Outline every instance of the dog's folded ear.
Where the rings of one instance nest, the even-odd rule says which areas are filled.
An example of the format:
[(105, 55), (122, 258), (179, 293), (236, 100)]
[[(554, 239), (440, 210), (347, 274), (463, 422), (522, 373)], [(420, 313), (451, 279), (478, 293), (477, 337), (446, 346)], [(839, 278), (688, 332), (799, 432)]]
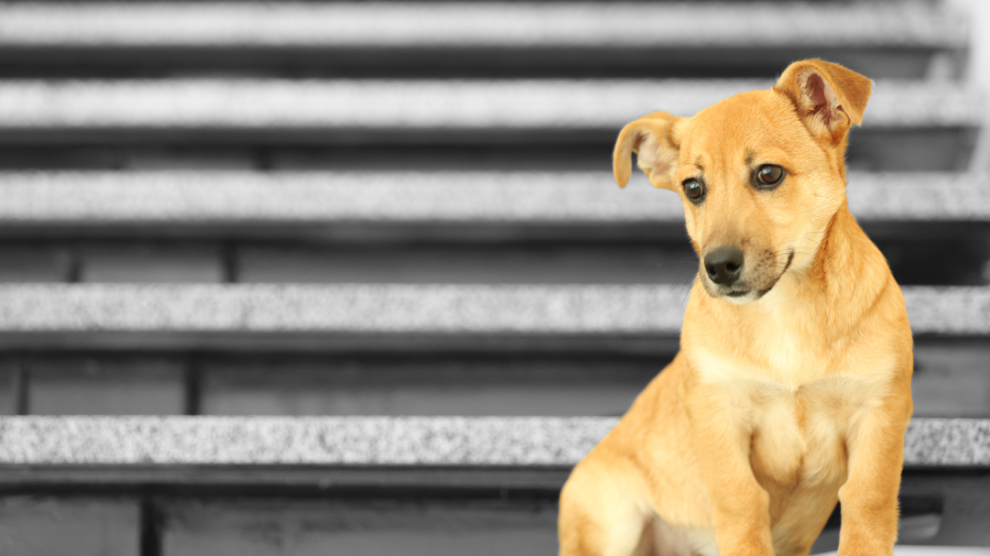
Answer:
[(872, 88), (872, 80), (838, 64), (815, 59), (794, 62), (784, 72), (772, 89), (789, 97), (794, 104), (799, 116), (815, 138), (838, 146), (844, 142), (852, 124), (860, 125)]
[(626, 125), (619, 134), (613, 154), (613, 169), (616, 181), (621, 188), (626, 186), (631, 176), (631, 154), (637, 152), (637, 164), (647, 175), (652, 185), (659, 188), (674, 189), (673, 180), (679, 153), (679, 143), (674, 125), (681, 119), (661, 110), (645, 116)]

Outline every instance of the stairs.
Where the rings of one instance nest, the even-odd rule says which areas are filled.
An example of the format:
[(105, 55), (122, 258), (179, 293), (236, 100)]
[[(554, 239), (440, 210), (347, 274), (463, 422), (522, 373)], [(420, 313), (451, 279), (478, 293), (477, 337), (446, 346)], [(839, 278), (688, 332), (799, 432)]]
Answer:
[[(738, 91), (767, 87), (790, 60), (822, 56), (875, 78), (875, 93), (849, 148), (849, 203), (903, 285), (916, 338), (915, 415), (907, 440), (900, 539), (904, 545), (990, 546), (990, 206), (983, 138), (986, 98), (961, 79), (969, 47), (968, 22), (940, 3), (560, 3), (0, 2), (0, 413), (0, 542), (0, 553), (155, 556), (189, 554), (553, 554), (556, 550), (556, 496), (572, 465), (606, 433), (640, 390), (675, 354), (682, 311), (698, 262), (686, 240), (679, 200), (637, 179), (619, 192), (609, 171), (612, 144), (621, 125), (656, 108), (686, 115)], [(836, 549), (838, 513), (814, 551)]]

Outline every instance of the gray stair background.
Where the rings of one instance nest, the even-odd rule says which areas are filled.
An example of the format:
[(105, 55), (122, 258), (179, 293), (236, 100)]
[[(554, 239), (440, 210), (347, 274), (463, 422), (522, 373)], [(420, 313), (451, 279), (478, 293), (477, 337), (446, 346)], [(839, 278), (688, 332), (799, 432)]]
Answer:
[[(621, 125), (657, 108), (685, 116), (738, 91), (767, 87), (790, 61), (813, 56), (840, 62), (876, 80), (863, 127), (853, 131), (848, 159), (850, 208), (880, 247), (904, 289), (916, 338), (915, 417), (907, 438), (900, 539), (906, 545), (990, 546), (990, 208), (984, 94), (965, 72), (974, 42), (971, 21), (940, 2), (470, 3), (0, 2), (0, 415), (0, 553), (136, 555), (221, 554), (554, 554), (557, 494), (572, 465), (605, 434), (641, 389), (673, 357), (688, 286), (697, 270), (677, 197), (637, 179), (621, 191), (610, 173), (612, 143)], [(814, 551), (835, 550), (839, 517), (836, 513)]]

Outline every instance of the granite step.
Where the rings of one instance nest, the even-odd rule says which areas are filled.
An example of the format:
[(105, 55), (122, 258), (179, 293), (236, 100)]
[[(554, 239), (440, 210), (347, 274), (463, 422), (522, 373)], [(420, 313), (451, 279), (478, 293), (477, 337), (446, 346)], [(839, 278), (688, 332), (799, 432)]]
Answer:
[[(0, 539), (17, 539), (4, 547), (11, 556), (39, 554), (76, 554), (82, 556), (141, 556), (196, 554), (223, 556), (345, 554), (357, 556), (400, 553), (417, 556), (451, 556), (465, 554), (492, 556), (511, 554), (521, 556), (553, 554), (557, 550), (555, 493), (544, 491), (533, 493), (502, 489), (503, 496), (487, 492), (469, 497), (438, 494), (357, 497), (330, 490), (305, 498), (273, 495), (244, 497), (224, 496), (204, 499), (193, 494), (161, 496), (86, 494), (61, 497), (50, 493), (10, 495), (0, 499)], [(896, 556), (988, 556), (990, 548), (980, 548), (979, 515), (946, 515), (935, 512), (931, 500), (902, 497), (899, 542), (892, 553)], [(831, 522), (812, 550), (812, 554), (836, 554), (839, 521)], [(973, 502), (973, 496), (951, 502)]]
[[(619, 190), (610, 171), (565, 172), (398, 172), (301, 172), (151, 171), (147, 172), (0, 172), (0, 237), (51, 237), (107, 234), (116, 231), (162, 237), (233, 238), (359, 236), (362, 230), (371, 238), (410, 238), (410, 234), (454, 240), (470, 238), (572, 237), (584, 228), (583, 239), (601, 238), (603, 233), (628, 234), (628, 238), (657, 238), (655, 232), (683, 230), (683, 208), (677, 195), (650, 187), (643, 175), (635, 174), (629, 187)], [(901, 237), (924, 225), (926, 235), (951, 224), (982, 227), (990, 222), (990, 182), (985, 175), (944, 172), (849, 173), (847, 191), (851, 211), (866, 227), (881, 230), (894, 227)]]
[[(327, 350), (359, 347), (435, 349), (439, 345), (464, 346), (494, 344), (515, 348), (530, 345), (553, 345), (554, 341), (589, 345), (614, 341), (658, 347), (677, 337), (688, 292), (685, 286), (663, 285), (383, 285), (127, 285), (22, 285), (0, 285), (0, 346), (6, 349), (151, 348), (185, 349), (202, 348), (270, 349), (274, 346)], [(914, 331), (917, 337), (981, 338), (990, 333), (990, 287), (929, 287), (903, 287)]]
[[(63, 547), (62, 537), (41, 532), (80, 528), (76, 541), (85, 553), (122, 555), (200, 553), (221, 554), (324, 553), (373, 554), (400, 550), (414, 554), (475, 554), (472, 543), (485, 542), (481, 554), (543, 554), (556, 549), (556, 496), (572, 465), (612, 427), (616, 419), (399, 418), (283, 419), (21, 417), (0, 419), (0, 516), (0, 538), (16, 538), (39, 549)], [(988, 489), (988, 421), (915, 419), (907, 432), (900, 498), (900, 540), (901, 544), (979, 546), (987, 543), (980, 503)], [(815, 547), (816, 552), (836, 549), (839, 520), (838, 509)], [(981, 555), (951, 548), (938, 554)], [(907, 554), (921, 555), (920, 546)]]
[[(359, 143), (378, 132), (448, 135), (486, 133), (504, 137), (514, 132), (533, 133), (543, 131), (547, 140), (571, 142), (563, 135), (581, 135), (579, 131), (609, 130), (610, 136), (625, 123), (660, 108), (677, 115), (691, 115), (709, 105), (740, 92), (771, 87), (774, 80), (661, 80), (639, 79), (588, 80), (308, 80), (203, 78), (151, 80), (22, 80), (0, 81), (0, 122), (8, 145), (30, 134), (114, 131), (152, 134), (195, 130), (206, 137), (187, 137), (192, 141), (208, 141), (224, 131), (253, 132), (249, 137), (229, 140), (252, 141), (269, 129), (269, 134), (297, 132), (302, 140)], [(864, 128), (894, 129), (971, 127), (983, 118), (984, 100), (979, 93), (956, 84), (878, 80), (864, 119)], [(344, 137), (358, 130), (365, 130), (364, 136)], [(318, 131), (334, 137), (313, 137)]]
[[(686, 284), (695, 278), (700, 266), (683, 228), (666, 230), (664, 225), (590, 225), (533, 227), (501, 224), (461, 226), (420, 224), (409, 226), (334, 223), (328, 226), (273, 228), (262, 225), (246, 229), (182, 229), (134, 226), (116, 227), (63, 227), (19, 229), (0, 231), (0, 283), (261, 284), (548, 284)], [(889, 226), (867, 222), (866, 229), (886, 259), (893, 274), (901, 286), (979, 286), (990, 281), (990, 244), (985, 223), (899, 222)]]
[[(3, 521), (0, 536), (17, 538), (28, 550), (7, 552), (12, 555), (45, 553), (113, 556), (203, 554), (222, 556), (257, 556), (277, 554), (345, 554), (357, 556), (399, 553), (417, 556), (470, 554), (480, 556), (553, 554), (557, 549), (555, 496), (542, 492), (517, 498), (488, 495), (472, 498), (436, 496), (411, 497), (343, 498), (227, 497), (203, 500), (189, 496), (145, 499), (90, 496), (69, 498), (13, 496), (0, 500)], [(963, 535), (959, 535), (959, 520), (936, 513), (916, 513), (913, 499), (902, 499), (898, 546), (894, 547), (894, 556), (988, 556), (990, 549), (979, 547), (979, 516), (969, 514)], [(812, 554), (836, 554), (838, 520), (827, 529), (813, 549)], [(135, 552), (138, 538), (142, 551)], [(58, 535), (69, 530), (73, 536)]]
[[(430, 351), (345, 348), (337, 352), (307, 353), (280, 351), (237, 353), (213, 350), (127, 352), (118, 350), (42, 351), (6, 350), (0, 353), (0, 415), (167, 415), (398, 416), (617, 416), (624, 413), (635, 398), (675, 356), (677, 343), (657, 341), (647, 349), (623, 351), (613, 344), (584, 341), (579, 349), (550, 345), (530, 349), (497, 351), (480, 342), (470, 352), (439, 349)], [(990, 347), (980, 338), (967, 341), (927, 338), (915, 342), (912, 387), (915, 417), (990, 418)]]
[[(638, 173), (629, 187), (620, 191), (609, 172), (359, 172), (84, 172), (0, 173), (0, 282), (169, 283), (414, 283), (575, 284), (686, 283), (697, 272), (697, 260), (686, 239), (679, 196), (651, 188)], [(984, 176), (952, 173), (851, 173), (849, 192), (852, 211), (881, 249), (901, 285), (980, 285), (987, 281), (990, 188)]]
[[(667, 4), (563, 2), (543, 3), (502, 2), (451, 4), (438, 2), (336, 4), (332, 3), (184, 2), (86, 4), (27, 2), (0, 6), (0, 75), (145, 75), (205, 72), (263, 72), (293, 75), (535, 76), (700, 75), (747, 76), (774, 74), (795, 59), (818, 56), (844, 63), (873, 77), (916, 78), (957, 74), (967, 44), (968, 27), (962, 17), (936, 5), (919, 3), (894, 7), (881, 4), (830, 5), (771, 3), (741, 5), (724, 3)], [(694, 21), (705, 20), (707, 33), (696, 33)], [(749, 32), (755, 27), (776, 29), (770, 35)], [(655, 32), (661, 20), (665, 32)]]
[[(283, 516), (300, 507), (299, 497), (316, 495), (346, 508), (403, 499), (422, 508), (433, 500), (547, 500), (550, 514), (541, 529), (552, 536), (556, 495), (572, 467), (616, 424), (616, 418), (377, 417), (303, 418), (130, 417), (0, 417), (0, 494), (96, 494), (110, 492), (151, 496), (156, 506), (194, 496), (203, 508), (213, 504), (226, 506), (224, 498), (235, 492), (242, 510), (268, 498), (269, 510)], [(934, 529), (922, 538), (949, 544), (979, 544), (979, 508), (969, 507), (990, 488), (985, 471), (990, 465), (990, 421), (975, 419), (915, 419), (906, 433), (902, 510), (907, 517), (918, 512), (935, 518)], [(230, 516), (232, 507), (212, 517)]]
[[(44, 149), (98, 148), (167, 150), (179, 144), (187, 149), (206, 147), (198, 156), (222, 166), (226, 159), (214, 160), (208, 149), (230, 151), (231, 163), (270, 168), (321, 166), (359, 168), (390, 168), (414, 160), (416, 164), (450, 168), (482, 161), (506, 169), (545, 167), (608, 170), (616, 131), (626, 123), (660, 107), (685, 116), (740, 91), (769, 87), (771, 80), (686, 81), (682, 80), (454, 80), (352, 80), (172, 79), (129, 81), (0, 81), (0, 166), (11, 167), (67, 163)], [(953, 84), (879, 81), (862, 129), (855, 130), (848, 159), (854, 168), (903, 170), (961, 170), (969, 166), (976, 134), (983, 119), (983, 97)], [(79, 164), (95, 157), (79, 154)]]
[[(250, 466), (262, 469), (267, 466), (413, 467), (418, 466), (465, 468), (569, 468), (579, 461), (618, 421), (611, 417), (240, 417), (56, 417), (0, 417), (0, 466), (77, 466), (80, 472), (87, 466), (133, 466), (139, 474), (154, 466)], [(914, 418), (908, 429), (905, 448), (905, 468), (990, 468), (990, 419)], [(16, 479), (5, 472), (0, 482), (8, 484)]]
[[(523, 542), (526, 548), (554, 549), (555, 498), (571, 467), (615, 425), (616, 418), (377, 417), (299, 418), (133, 417), (0, 417), (0, 510), (5, 534), (50, 546), (36, 531), (64, 522), (101, 524), (95, 529), (118, 531), (111, 537), (81, 534), (84, 545), (125, 547), (127, 534), (142, 538), (141, 546), (161, 555), (186, 551), (235, 554), (349, 546), (390, 547), (397, 539), (416, 547), (431, 547), (433, 553), (459, 553), (463, 541), (493, 538), (493, 529)], [(985, 473), (990, 464), (990, 420), (914, 418), (906, 434), (905, 471), (901, 489), (901, 542), (974, 546), (987, 542), (979, 505), (989, 487)], [(835, 549), (835, 520), (816, 545), (818, 550)], [(260, 527), (268, 534), (248, 534)]]

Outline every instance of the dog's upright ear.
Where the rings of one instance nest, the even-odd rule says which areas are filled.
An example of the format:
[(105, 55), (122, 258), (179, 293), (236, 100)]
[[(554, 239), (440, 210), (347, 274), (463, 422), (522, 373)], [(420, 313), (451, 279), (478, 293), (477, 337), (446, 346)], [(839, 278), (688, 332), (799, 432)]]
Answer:
[(631, 176), (631, 154), (637, 152), (637, 164), (647, 175), (652, 185), (659, 188), (674, 189), (673, 180), (679, 153), (679, 142), (674, 126), (681, 118), (673, 116), (666, 112), (656, 111), (626, 125), (619, 134), (613, 154), (613, 169), (616, 181), (621, 188), (626, 186)]
[(799, 117), (815, 138), (835, 146), (843, 145), (852, 124), (860, 125), (872, 88), (872, 80), (838, 64), (815, 59), (794, 62), (784, 72), (772, 89), (789, 97), (795, 106)]

